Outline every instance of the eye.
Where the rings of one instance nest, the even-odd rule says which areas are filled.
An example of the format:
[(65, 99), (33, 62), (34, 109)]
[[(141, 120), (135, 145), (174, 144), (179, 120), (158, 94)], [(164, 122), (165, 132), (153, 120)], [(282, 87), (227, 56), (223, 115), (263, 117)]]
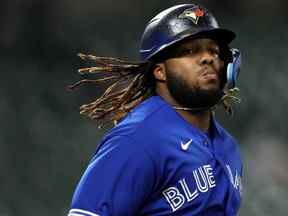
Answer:
[(219, 58), (220, 54), (220, 52), (219, 48), (215, 48), (217, 47), (209, 49), (209, 52), (216, 57)]
[(186, 56), (195, 54), (195, 51), (190, 48), (186, 48), (188, 49), (184, 49), (182, 50), (180, 55), (182, 56)]

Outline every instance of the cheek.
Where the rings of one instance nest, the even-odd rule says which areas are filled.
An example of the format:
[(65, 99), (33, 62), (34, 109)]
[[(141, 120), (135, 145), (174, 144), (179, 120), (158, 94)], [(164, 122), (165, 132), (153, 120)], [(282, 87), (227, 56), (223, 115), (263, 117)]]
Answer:
[(183, 59), (172, 59), (167, 61), (167, 67), (169, 71), (173, 73), (178, 77), (185, 81), (188, 84), (195, 84), (196, 81), (197, 83), (197, 70), (199, 70), (197, 65), (191, 60)]
[(222, 72), (223, 74), (224, 65), (224, 61), (220, 60), (218, 60), (219, 61), (216, 61), (215, 66), (216, 70), (219, 72), (220, 76)]

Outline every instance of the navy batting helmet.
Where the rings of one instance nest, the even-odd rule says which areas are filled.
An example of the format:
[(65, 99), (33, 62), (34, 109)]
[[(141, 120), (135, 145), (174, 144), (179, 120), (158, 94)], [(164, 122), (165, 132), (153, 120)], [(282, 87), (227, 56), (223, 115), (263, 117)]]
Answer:
[[(141, 40), (140, 55), (142, 60), (146, 61), (156, 59), (159, 54), (164, 50), (174, 44), (187, 38), (197, 38), (204, 37), (213, 39), (222, 44), (228, 45), (235, 37), (235, 33), (226, 29), (220, 28), (214, 16), (205, 8), (194, 4), (182, 4), (174, 6), (163, 11), (150, 20), (145, 29)], [(237, 79), (240, 67), (241, 58), (239, 50), (235, 49), (231, 49), (230, 52), (231, 57), (230, 64), (227, 65), (227, 79), (228, 87), (231, 88), (235, 87), (236, 79)]]

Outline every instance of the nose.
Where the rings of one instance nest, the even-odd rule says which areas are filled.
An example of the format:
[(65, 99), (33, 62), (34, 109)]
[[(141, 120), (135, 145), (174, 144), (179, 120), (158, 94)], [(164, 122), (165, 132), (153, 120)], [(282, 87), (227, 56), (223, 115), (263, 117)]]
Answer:
[(213, 64), (213, 63), (215, 60), (215, 55), (214, 57), (211, 53), (207, 52), (202, 52), (202, 54), (200, 56), (200, 64), (203, 65), (209, 65)]

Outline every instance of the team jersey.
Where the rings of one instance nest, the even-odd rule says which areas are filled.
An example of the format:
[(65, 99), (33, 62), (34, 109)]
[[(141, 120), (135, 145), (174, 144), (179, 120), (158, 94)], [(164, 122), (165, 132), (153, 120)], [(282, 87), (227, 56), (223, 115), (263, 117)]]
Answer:
[(137, 106), (116, 126), (109, 131), (98, 145), (95, 153), (77, 186), (73, 197), (69, 216), (162, 216), (166, 215), (175, 216), (191, 216), (195, 215), (208, 216), (232, 216), (237, 215), (241, 199), (241, 188), (242, 164), (238, 144), (217, 122), (213, 116), (211, 122), (211, 131), (209, 135), (187, 122), (164, 100), (159, 96), (152, 96)]

